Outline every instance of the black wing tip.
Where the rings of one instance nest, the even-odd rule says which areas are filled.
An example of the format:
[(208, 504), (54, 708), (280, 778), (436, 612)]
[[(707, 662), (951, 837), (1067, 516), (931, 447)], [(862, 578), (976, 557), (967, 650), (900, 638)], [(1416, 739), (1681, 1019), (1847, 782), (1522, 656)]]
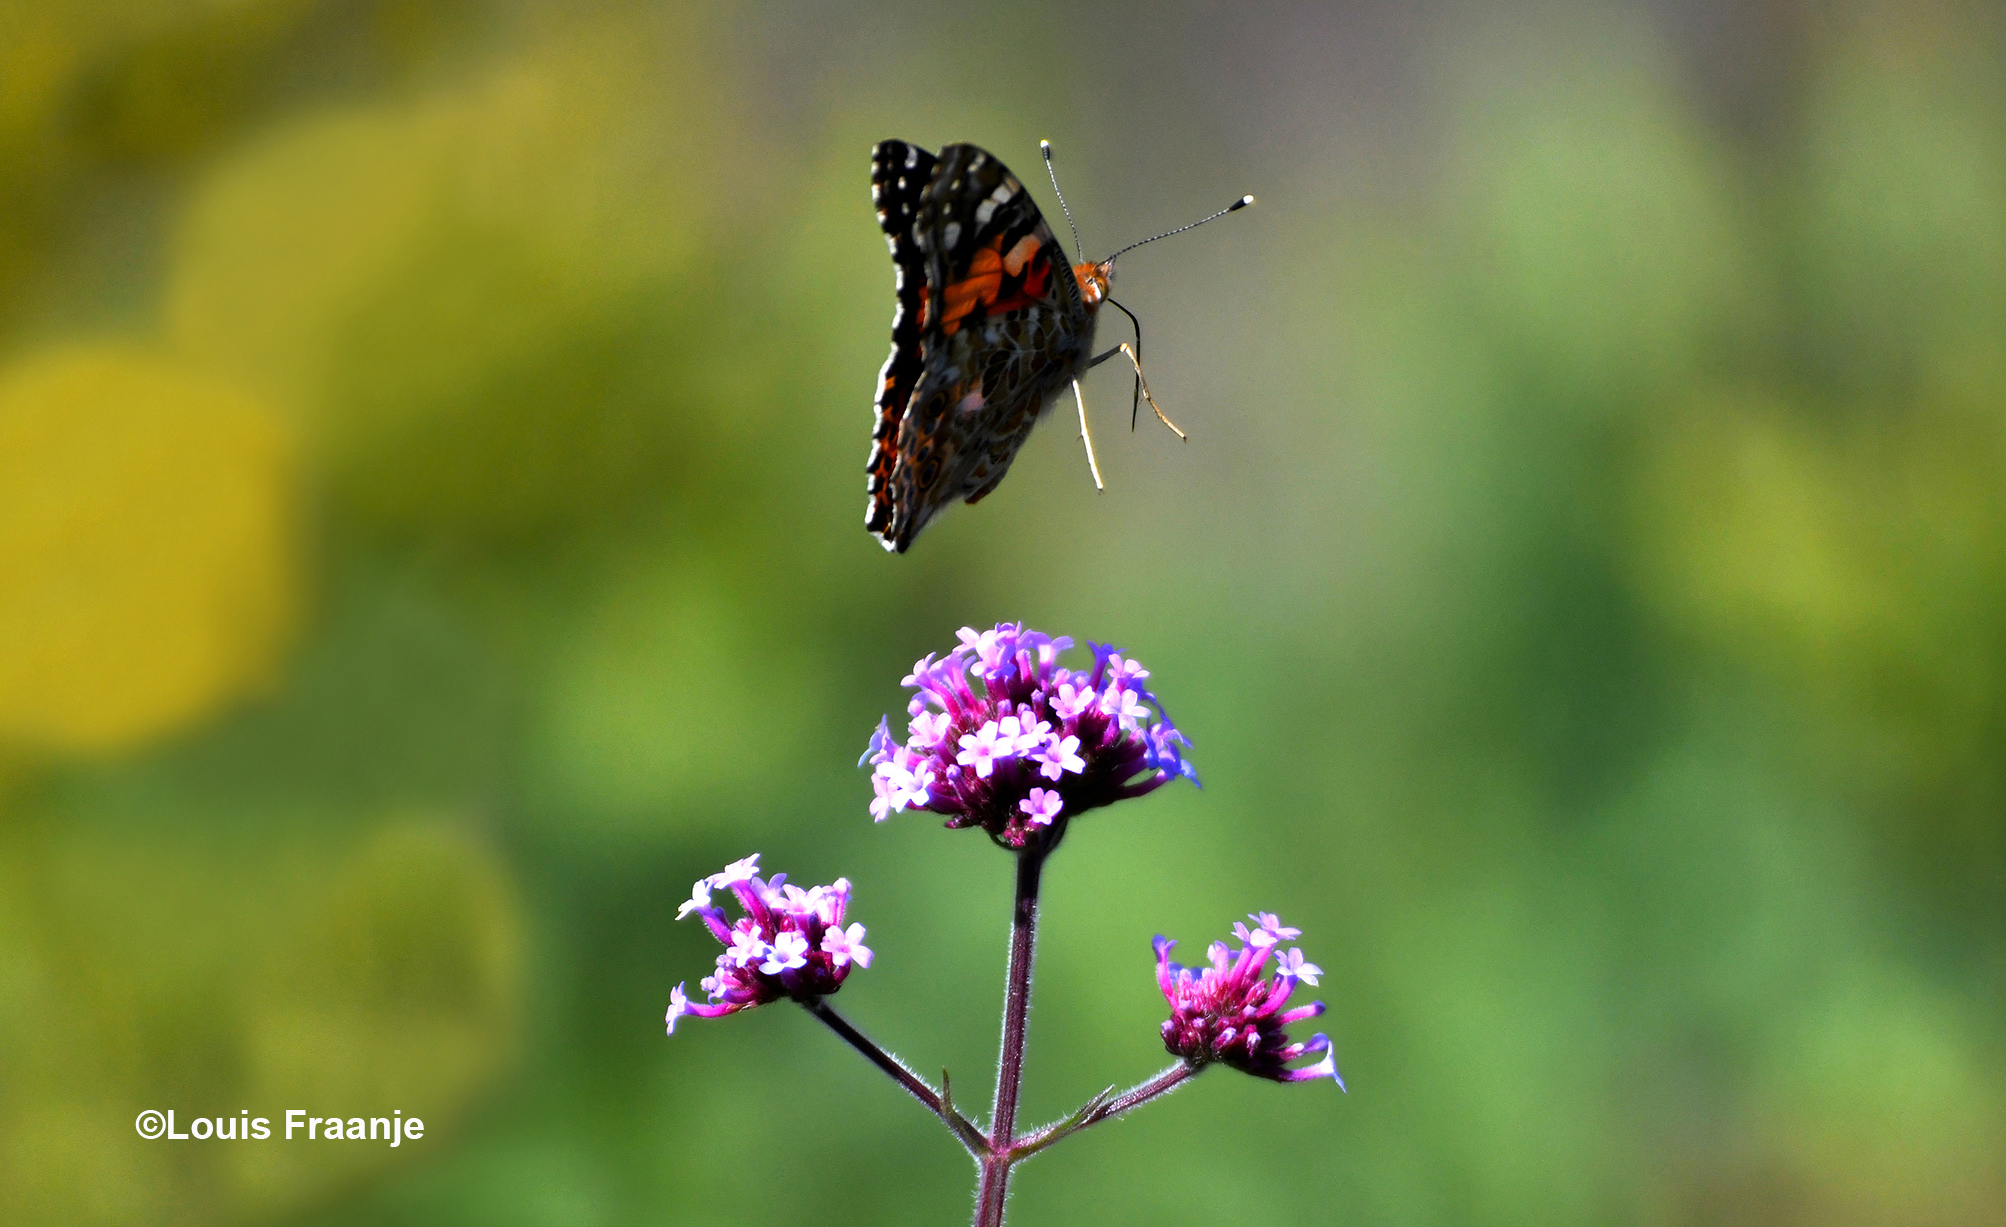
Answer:
[(896, 524), (895, 510), (890, 500), (881, 496), (874, 490), (867, 506), (865, 523), (867, 530), (888, 552), (904, 553), (913, 539), (909, 524), (902, 525)]
[(899, 533), (895, 533), (887, 529), (871, 527), (867, 524), (871, 534), (886, 551), (895, 554), (904, 554), (911, 544), (912, 536)]
[(887, 138), (877, 142), (873, 147), (873, 158), (880, 161), (887, 160), (903, 151), (916, 149), (922, 154), (929, 157), (935, 156), (930, 152), (911, 142), (896, 138)]
[(866, 525), (868, 531), (889, 553), (902, 554), (906, 552), (916, 537), (919, 526), (910, 516), (901, 521), (895, 515), (891, 503), (874, 497), (867, 508)]

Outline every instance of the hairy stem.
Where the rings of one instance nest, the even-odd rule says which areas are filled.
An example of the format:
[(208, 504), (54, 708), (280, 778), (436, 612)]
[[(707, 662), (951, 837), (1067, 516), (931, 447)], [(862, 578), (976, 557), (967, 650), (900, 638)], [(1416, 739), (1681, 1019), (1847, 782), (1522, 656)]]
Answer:
[(819, 1019), (943, 1121), (970, 1152), (981, 1159), (988, 1146), (979, 1132), (934, 1090), (893, 1055), (883, 1050), (820, 998), (799, 1002), (810, 1013)]
[(1039, 890), (1044, 851), (1035, 847), (1018, 852), (1015, 901), (1013, 907), (1003, 1029), (995, 1101), (987, 1154), (981, 1157), (981, 1173), (977, 1193), (974, 1227), (1002, 1227), (1010, 1169), (1015, 1157), (1011, 1154), (1022, 1074)]
[(1198, 1068), (1180, 1061), (1151, 1078), (1118, 1095), (1107, 1092), (1091, 1101), (1072, 1116), (1017, 1139), (1012, 1147), (1012, 1160), (1019, 1160), (1097, 1123), (1123, 1114), (1173, 1090), (1198, 1073)]

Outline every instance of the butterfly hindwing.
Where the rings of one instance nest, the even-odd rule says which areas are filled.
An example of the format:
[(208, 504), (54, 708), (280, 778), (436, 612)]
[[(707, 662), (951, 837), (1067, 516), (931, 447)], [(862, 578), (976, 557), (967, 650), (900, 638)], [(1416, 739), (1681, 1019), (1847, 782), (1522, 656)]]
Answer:
[(896, 139), (881, 142), (873, 149), (871, 186), (874, 206), (894, 261), (896, 303), (892, 329), (891, 351), (879, 375), (871, 451), (867, 465), (869, 500), (866, 526), (876, 534), (890, 529), (894, 514), (891, 486), (901, 419), (922, 366), (921, 317), (927, 294), (926, 262), (914, 238), (914, 224), (922, 194), (933, 175), (937, 159), (925, 150)]

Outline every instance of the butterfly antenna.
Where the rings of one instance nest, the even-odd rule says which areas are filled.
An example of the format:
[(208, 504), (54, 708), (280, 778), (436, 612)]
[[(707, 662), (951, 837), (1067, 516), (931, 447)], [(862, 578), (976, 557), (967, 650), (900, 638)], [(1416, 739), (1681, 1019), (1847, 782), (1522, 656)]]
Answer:
[(1251, 194), (1243, 196), (1225, 208), (1211, 215), (1194, 222), (1131, 244), (1121, 249), (1107, 259), (1110, 261), (1130, 250), (1192, 229), (1255, 203), (1255, 198)]
[(1041, 151), (1049, 176), (1072, 232), (1081, 262), (1085, 262), (1084, 250), (1072, 215), (1058, 184), (1052, 158), (1051, 143), (1047, 140), (1040, 140)]
[[(1136, 339), (1135, 349), (1138, 365), (1141, 345), (1139, 320), (1129, 309), (1110, 297), (1106, 301), (1120, 310), (1129, 317), (1133, 325)], [(1132, 415), (1131, 430), (1135, 430), (1138, 418), (1142, 387), (1140, 375), (1138, 370), (1132, 401)]]

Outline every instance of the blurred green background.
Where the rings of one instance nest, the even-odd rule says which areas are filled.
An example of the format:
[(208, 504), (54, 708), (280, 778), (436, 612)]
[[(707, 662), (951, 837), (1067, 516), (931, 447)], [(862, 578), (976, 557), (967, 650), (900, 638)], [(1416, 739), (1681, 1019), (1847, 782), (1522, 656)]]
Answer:
[[(1989, 6), (1668, 0), (1628, 5), (936, 6), (512, 4), (465, 0), (0, 1), (0, 1220), (24, 1224), (948, 1223), (965, 1220), (973, 1171), (938, 1125), (799, 1011), (779, 1007), (660, 1034), (669, 986), (702, 976), (717, 947), (674, 913), (691, 880), (751, 851), (803, 882), (849, 875), (878, 960), (839, 1004), (887, 1045), (988, 1100), (1009, 891), (1007, 858), (920, 815), (873, 827), (857, 756), (911, 660), (998, 618), (1123, 645), (1150, 665), (1206, 779), (1084, 821), (1050, 869), (1025, 1113), (1041, 1120), (1162, 1067), (1150, 935), (1198, 948), (1255, 908), (1302, 926), (1350, 1095), (1212, 1073), (1187, 1092), (1054, 1150), (1019, 1175), (1013, 1223), (1963, 1224), (2006, 1221), (2006, 40)], [(1152, 387), (1192, 439), (1119, 429), (1129, 382), (1104, 372), (1086, 384), (1110, 488), (1095, 495), (1063, 406), (995, 494), (889, 558), (862, 529), (870, 386), (887, 347), (891, 272), (867, 202), (868, 148), (882, 137), (983, 143), (1036, 182), (1046, 136), (1095, 254), (1255, 192), (1261, 208), (1124, 259), (1119, 294), (1144, 319)], [(414, 1145), (142, 1142), (131, 1121), (142, 1110), (423, 1116)]]

